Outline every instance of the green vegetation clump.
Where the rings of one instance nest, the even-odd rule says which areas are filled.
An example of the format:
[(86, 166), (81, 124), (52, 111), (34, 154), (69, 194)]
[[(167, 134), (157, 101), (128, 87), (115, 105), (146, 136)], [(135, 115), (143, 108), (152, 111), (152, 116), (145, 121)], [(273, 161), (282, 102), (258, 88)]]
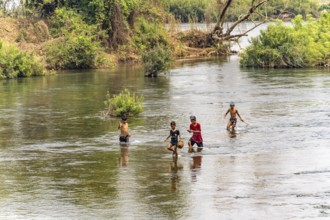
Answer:
[(95, 36), (94, 34), (96, 29), (95, 26), (86, 24), (78, 13), (72, 10), (61, 8), (56, 10), (50, 23), (51, 27), (51, 33), (56, 39), (48, 43), (45, 48), (46, 52), (46, 61), (48, 65), (48, 68), (57, 70), (64, 69), (82, 69), (93, 68), (102, 63), (102, 60), (99, 56), (100, 47), (98, 42), (94, 40)]
[(135, 26), (134, 43), (137, 49), (140, 50), (144, 50), (153, 48), (157, 46), (158, 45), (164, 45), (162, 46), (168, 45), (168, 40), (169, 42), (168, 36), (164, 27), (164, 25), (156, 21), (151, 22), (142, 17), (138, 19), (137, 20)]
[(104, 102), (107, 108), (107, 110), (106, 115), (113, 116), (121, 116), (125, 115), (130, 116), (137, 115), (143, 111), (143, 96), (139, 96), (134, 93), (131, 93), (128, 89), (124, 89), (120, 94), (111, 96), (109, 92), (108, 92), (106, 97), (107, 97), (106, 101)]
[(35, 59), (33, 55), (24, 52), (20, 50), (14, 45), (10, 45), (4, 44), (0, 39), (0, 79), (6, 79), (24, 77), (35, 76), (44, 74), (43, 70), (43, 66)]
[(302, 15), (304, 19), (311, 15), (314, 17), (318, 17), (319, 15), (318, 8), (319, 10), (319, 1), (317, 0), (268, 0), (267, 4), (267, 8), (269, 16), (275, 18), (281, 18), (286, 15), (290, 17), (294, 17), (298, 15)]
[(262, 31), (258, 37), (252, 39), (251, 45), (246, 48), (244, 52), (240, 54), (241, 59), (240, 62), (242, 66), (251, 67), (296, 67), (319, 66), (330, 66), (330, 13), (324, 15), (318, 20), (314, 20), (312, 19), (306, 22), (302, 21), (302, 16), (297, 16), (292, 22), (292, 26), (285, 25), (281, 22), (277, 24), (269, 26), (266, 31)]
[(172, 54), (170, 50), (162, 46), (158, 45), (158, 46), (144, 52), (142, 55), (146, 76), (151, 77), (156, 77), (160, 72), (168, 70), (170, 64), (173, 60)]
[(330, 2), (329, 4), (325, 4), (320, 6), (319, 9), (319, 11), (330, 11)]
[[(192, 21), (197, 22), (204, 22), (206, 13), (212, 7), (207, 7), (212, 5), (213, 6), (215, 5), (215, 1), (213, 0), (212, 1), (208, 0), (170, 0), (168, 3), (168, 9), (170, 13), (172, 13), (176, 20), (180, 20), (182, 22), (187, 23)], [(215, 19), (215, 13), (213, 13), (213, 17), (212, 17), (213, 22)], [(215, 7), (214, 6), (212, 12), (216, 12), (217, 11)]]
[(67, 36), (69, 37), (60, 38), (50, 43), (46, 46), (46, 60), (48, 68), (57, 70), (66, 69), (84, 69), (95, 68), (98, 64), (102, 62), (101, 57), (99, 60), (98, 53), (98, 47), (97, 43), (93, 42), (90, 37), (82, 36)]

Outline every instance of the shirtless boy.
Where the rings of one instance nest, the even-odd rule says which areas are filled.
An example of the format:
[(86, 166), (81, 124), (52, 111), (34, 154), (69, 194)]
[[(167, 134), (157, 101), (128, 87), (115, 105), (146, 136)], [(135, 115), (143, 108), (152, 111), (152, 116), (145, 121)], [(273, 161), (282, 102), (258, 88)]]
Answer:
[(230, 126), (233, 130), (234, 129), (237, 123), (237, 116), (239, 117), (242, 122), (244, 122), (244, 120), (243, 120), (238, 112), (238, 111), (235, 107), (235, 106), (234, 102), (231, 102), (230, 105), (230, 107), (224, 115), (224, 118), (226, 118), (227, 114), (230, 113), (230, 117), (229, 121), (227, 125), (227, 130), (231, 129), (230, 128)]
[(129, 135), (128, 127), (127, 118), (126, 116), (122, 116), (122, 120), (120, 122), (118, 126), (118, 129), (120, 129), (120, 135), (119, 139), (120, 143), (128, 143), (129, 141), (130, 133)]

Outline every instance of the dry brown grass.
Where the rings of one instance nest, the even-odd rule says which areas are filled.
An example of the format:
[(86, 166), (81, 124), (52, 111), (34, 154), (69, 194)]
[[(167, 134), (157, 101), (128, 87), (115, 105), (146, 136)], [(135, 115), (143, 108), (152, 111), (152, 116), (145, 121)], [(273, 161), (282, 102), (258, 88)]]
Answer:
[(47, 41), (52, 40), (51, 36), (50, 36), (48, 31), (48, 27), (42, 20), (36, 21), (21, 20), (17, 19), (9, 18), (0, 18), (0, 39), (6, 43), (15, 44), (22, 50), (28, 52), (34, 52), (38, 56), (42, 56), (42, 47)]
[(319, 4), (330, 4), (330, 0), (319, 0), (319, 2), (318, 0)]
[(0, 39), (1, 39), (6, 42), (15, 43), (19, 32), (19, 23), (17, 19), (7, 18), (0, 18)]

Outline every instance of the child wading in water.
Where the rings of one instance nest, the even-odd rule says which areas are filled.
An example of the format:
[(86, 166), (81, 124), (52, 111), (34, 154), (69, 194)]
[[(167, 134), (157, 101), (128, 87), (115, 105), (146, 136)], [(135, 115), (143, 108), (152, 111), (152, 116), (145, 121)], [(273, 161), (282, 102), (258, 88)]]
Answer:
[(230, 128), (235, 129), (235, 127), (237, 123), (237, 116), (239, 117), (242, 122), (244, 122), (244, 120), (243, 120), (238, 112), (238, 111), (235, 107), (235, 106), (234, 102), (231, 102), (230, 105), (230, 107), (224, 115), (224, 118), (226, 118), (227, 114), (230, 113), (230, 117), (229, 121), (227, 125), (227, 130), (230, 130)]
[(177, 157), (178, 155), (177, 151), (177, 147), (179, 139), (181, 140), (181, 138), (180, 131), (176, 129), (176, 124), (173, 120), (170, 124), (171, 128), (169, 136), (163, 141), (167, 141), (170, 137), (172, 139), (168, 145), (168, 150), (173, 151), (173, 156)]
[(190, 132), (188, 133), (194, 133), (188, 142), (189, 150), (188, 148), (188, 153), (191, 153), (193, 149), (192, 148), (194, 144), (197, 144), (198, 148), (198, 152), (200, 152), (202, 150), (203, 146), (203, 141), (201, 132), (201, 128), (200, 124), (196, 121), (196, 117), (194, 116), (190, 116), (191, 123), (190, 125), (190, 129), (186, 131)]
[(121, 120), (118, 126), (118, 129), (120, 129), (120, 135), (119, 139), (120, 143), (124, 143), (125, 144), (129, 142), (129, 139), (130, 135), (128, 129), (127, 116), (122, 116)]

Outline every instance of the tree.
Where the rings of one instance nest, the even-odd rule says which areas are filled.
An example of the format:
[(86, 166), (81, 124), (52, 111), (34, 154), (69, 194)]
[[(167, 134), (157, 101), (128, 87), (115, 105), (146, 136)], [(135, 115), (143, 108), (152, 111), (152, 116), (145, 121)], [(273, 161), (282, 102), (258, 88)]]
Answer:
[(24, 3), (25, 7), (32, 11), (36, 16), (48, 18), (55, 14), (56, 9), (64, 7), (76, 11), (84, 17), (84, 21), (90, 24), (97, 25), (100, 31), (106, 34), (105, 44), (109, 48), (117, 49), (118, 45), (126, 43), (129, 32), (129, 24), (134, 24), (134, 13), (138, 5), (139, 0), (65, 0), (25, 0)]
[(216, 24), (212, 32), (211, 31), (212, 38), (216, 41), (236, 41), (241, 37), (243, 36), (247, 36), (247, 33), (251, 31), (260, 25), (266, 22), (267, 21), (266, 17), (265, 19), (261, 19), (258, 23), (255, 23), (254, 27), (240, 34), (232, 34), (233, 31), (236, 27), (239, 24), (250, 19), (251, 15), (252, 15), (257, 12), (258, 8), (265, 4), (268, 0), (251, 0), (251, 3), (246, 13), (242, 15), (226, 29), (224, 27), (225, 21), (226, 23), (227, 14), (228, 10), (233, 3), (233, 0), (218, 0), (219, 10)]

